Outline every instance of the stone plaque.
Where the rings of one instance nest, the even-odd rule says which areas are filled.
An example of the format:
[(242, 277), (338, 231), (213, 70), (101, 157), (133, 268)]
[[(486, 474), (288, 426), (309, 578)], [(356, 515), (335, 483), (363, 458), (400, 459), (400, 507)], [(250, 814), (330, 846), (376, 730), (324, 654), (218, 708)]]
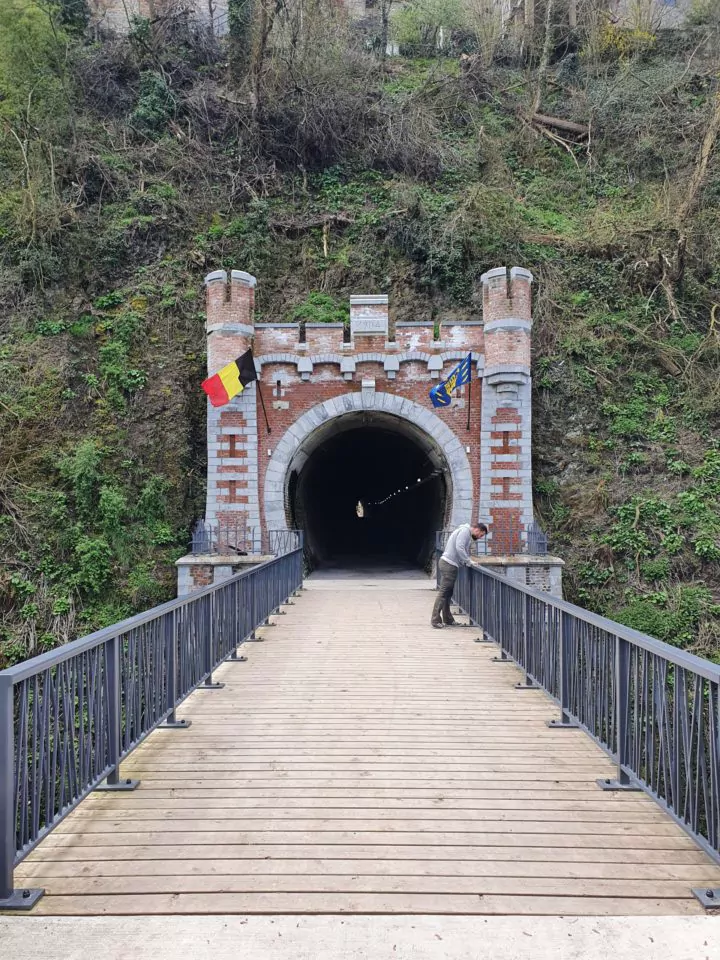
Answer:
[(351, 336), (354, 340), (356, 335), (383, 335), (387, 340), (388, 332), (388, 295), (368, 295), (366, 296), (351, 296), (350, 301)]

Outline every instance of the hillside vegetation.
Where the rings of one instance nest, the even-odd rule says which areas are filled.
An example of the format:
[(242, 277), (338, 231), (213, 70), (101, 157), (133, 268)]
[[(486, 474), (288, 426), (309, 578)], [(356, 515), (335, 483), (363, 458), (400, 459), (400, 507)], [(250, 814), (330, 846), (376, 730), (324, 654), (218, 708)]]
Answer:
[[(378, 57), (378, 26), (351, 24), (331, 2), (234, 5), (231, 36), (222, 43), (181, 17), (135, 21), (129, 38), (90, 38), (82, 0), (4, 0), (0, 16), (0, 667), (174, 595), (174, 560), (186, 550), (190, 525), (203, 512), (205, 463), (203, 275), (221, 266), (246, 269), (258, 276), (258, 310), (263, 319), (333, 320), (343, 316), (351, 291), (388, 290), (394, 320), (477, 317), (479, 275), (497, 264), (528, 266), (537, 277), (534, 338), (535, 507), (555, 552), (565, 558), (568, 598), (705, 657), (720, 658), (720, 45), (717, 11), (706, 5), (684, 31), (623, 30), (599, 15), (571, 31), (538, 3), (537, 30), (491, 39), (451, 4), (412, 5), (389, 25), (402, 55)], [(438, 23), (454, 26), (452, 45), (440, 53), (435, 48)]]

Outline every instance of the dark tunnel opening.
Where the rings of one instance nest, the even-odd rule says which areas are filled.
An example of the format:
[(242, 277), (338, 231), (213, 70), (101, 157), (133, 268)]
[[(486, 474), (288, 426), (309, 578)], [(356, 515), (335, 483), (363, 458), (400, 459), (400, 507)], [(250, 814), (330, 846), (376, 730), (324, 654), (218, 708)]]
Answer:
[(436, 530), (443, 526), (448, 495), (446, 473), (438, 452), (430, 447), (430, 441), (413, 435), (414, 428), (398, 418), (386, 414), (358, 419), (348, 415), (309, 444), (288, 479), (288, 497), (292, 524), (304, 530), (307, 560), (312, 568), (325, 567), (361, 568), (375, 566), (430, 567)]

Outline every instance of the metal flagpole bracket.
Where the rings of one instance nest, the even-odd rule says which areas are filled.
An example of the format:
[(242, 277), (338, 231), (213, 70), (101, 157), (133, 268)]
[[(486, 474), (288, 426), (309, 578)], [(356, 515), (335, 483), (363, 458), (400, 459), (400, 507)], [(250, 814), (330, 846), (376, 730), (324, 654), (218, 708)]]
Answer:
[(122, 792), (133, 791), (140, 785), (140, 781), (125, 778), (121, 778), (115, 783), (104, 782), (95, 788), (95, 792)]
[(20, 888), (12, 891), (8, 897), (0, 898), (0, 910), (7, 911), (30, 911), (42, 897), (45, 892), (44, 888)]
[(720, 886), (713, 888), (693, 888), (691, 892), (695, 896), (702, 906), (709, 910), (720, 910)]

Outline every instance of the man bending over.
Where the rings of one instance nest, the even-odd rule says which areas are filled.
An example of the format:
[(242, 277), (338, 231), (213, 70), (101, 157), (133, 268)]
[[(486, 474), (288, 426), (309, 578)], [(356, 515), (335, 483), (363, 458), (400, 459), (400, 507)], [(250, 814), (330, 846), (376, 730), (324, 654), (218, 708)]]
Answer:
[(460, 567), (471, 565), (470, 554), (471, 543), (485, 536), (489, 530), (485, 524), (477, 522), (461, 525), (450, 535), (444, 552), (439, 562), (439, 587), (431, 618), (431, 625), (438, 629), (456, 624), (451, 612), (450, 604)]

